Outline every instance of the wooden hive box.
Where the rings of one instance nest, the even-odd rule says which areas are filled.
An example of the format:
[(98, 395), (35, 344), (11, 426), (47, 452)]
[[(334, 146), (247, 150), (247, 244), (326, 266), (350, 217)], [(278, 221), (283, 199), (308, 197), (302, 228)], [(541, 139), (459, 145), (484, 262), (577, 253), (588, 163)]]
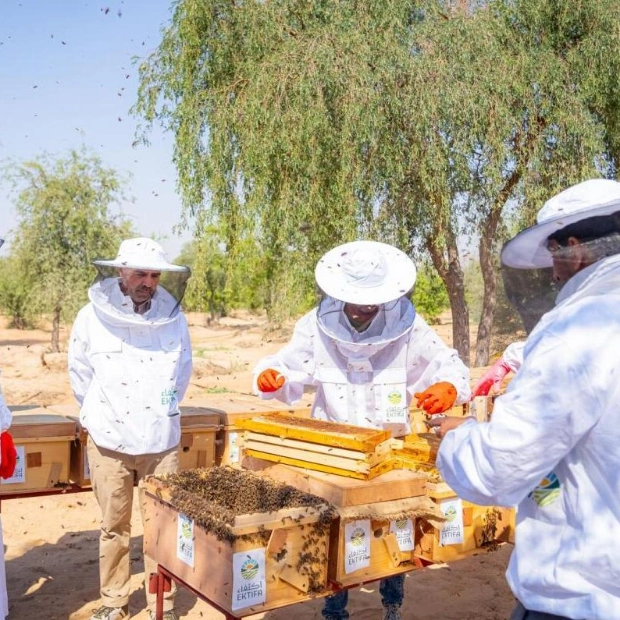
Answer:
[[(248, 461), (249, 465), (261, 467), (260, 474), (287, 484), (325, 499), (337, 508), (339, 517), (332, 521), (329, 550), (329, 582), (340, 587), (350, 586), (412, 570), (422, 565), (413, 553), (416, 534), (420, 531), (415, 525), (422, 516), (432, 521), (440, 515), (436, 506), (426, 495), (427, 476), (422, 473), (405, 470), (394, 470), (367, 481), (280, 464), (274, 465), (264, 461)], [(364, 538), (358, 538), (360, 550), (366, 551), (367, 558), (356, 557), (351, 539), (357, 527)], [(404, 519), (395, 518), (406, 514)]]
[(363, 506), (354, 506), (338, 508), (339, 519), (332, 525), (328, 574), (330, 582), (340, 587), (352, 586), (421, 568), (423, 565), (414, 552), (419, 534), (418, 522), (422, 519), (429, 522), (440, 518), (437, 508), (430, 499), (424, 496), (385, 502), (377, 502)]
[(238, 424), (243, 420), (272, 411), (285, 411), (301, 417), (310, 417), (311, 410), (309, 406), (289, 407), (278, 401), (272, 400), (263, 400), (254, 395), (246, 394), (239, 394), (223, 395), (211, 395), (202, 401), (193, 401), (194, 406), (217, 413), (220, 417), (221, 428), (217, 435), (215, 465), (239, 465), (242, 459), (242, 455), (239, 443), (239, 437), (242, 430)]
[(66, 417), (74, 422), (76, 427), (76, 436), (70, 445), (70, 466), (69, 473), (71, 481), (81, 488), (88, 488), (91, 486), (89, 465), (86, 450), (86, 444), (88, 435), (85, 429), (82, 428), (79, 419), (79, 406), (76, 402), (72, 404), (67, 404), (51, 405), (46, 408), (52, 412)]
[(0, 495), (10, 495), (43, 491), (68, 485), (70, 480), (69, 468), (70, 460), (70, 446), (76, 436), (77, 431), (75, 422), (61, 415), (51, 414), (44, 408), (37, 408), (22, 414), (14, 414), (10, 432), (14, 440), (18, 456), (17, 465), (12, 479), (0, 480)]
[(90, 473), (90, 469), (87, 454), (87, 443), (88, 433), (82, 427), (79, 421), (79, 417), (70, 416), (70, 419), (74, 420), (76, 424), (76, 437), (71, 444), (70, 463), (70, 474), (71, 480), (81, 488), (87, 488), (91, 486)]
[(314, 419), (303, 419), (291, 414), (280, 412), (273, 412), (240, 421), (239, 426), (245, 430), (242, 441), (245, 455), (255, 458), (359, 479), (368, 480), (393, 469), (393, 462), (391, 458), (391, 436), (388, 430), (366, 428)]
[(500, 542), (514, 542), (515, 516), (515, 508), (476, 505), (459, 498), (445, 482), (427, 484), (427, 494), (447, 520), (439, 529), (430, 523), (423, 521), (419, 522), (420, 534), (416, 542), (415, 556), (431, 562), (436, 563), (453, 561), (495, 548)]
[(181, 437), (179, 449), (179, 469), (183, 470), (215, 466), (216, 459), (216, 447), (217, 433), (221, 430), (220, 416), (218, 412), (201, 407), (189, 407), (181, 406)]
[[(185, 407), (181, 406), (181, 438), (179, 446), (179, 470), (213, 466), (215, 462), (216, 436), (221, 427), (219, 414), (210, 410), (199, 407)], [(90, 472), (87, 454), (87, 444), (88, 432), (79, 424), (79, 407), (71, 405), (56, 405), (49, 408), (64, 415), (76, 423), (76, 438), (71, 442), (70, 463), (70, 477), (73, 482), (82, 488), (91, 487)]]
[(426, 495), (427, 476), (422, 473), (405, 470), (393, 470), (368, 481), (322, 472), (263, 461), (247, 459), (242, 464), (248, 468), (258, 470), (260, 474), (322, 498), (336, 507), (363, 506), (370, 504), (422, 496)]
[(237, 617), (242, 617), (328, 594), (327, 579), (327, 560), (329, 541), (329, 520), (332, 508), (325, 504), (281, 509), (268, 512), (236, 515), (233, 525), (226, 525), (227, 540), (187, 516), (175, 505), (175, 500), (163, 481), (151, 477), (139, 483), (144, 519), (144, 548), (147, 555), (221, 609)]

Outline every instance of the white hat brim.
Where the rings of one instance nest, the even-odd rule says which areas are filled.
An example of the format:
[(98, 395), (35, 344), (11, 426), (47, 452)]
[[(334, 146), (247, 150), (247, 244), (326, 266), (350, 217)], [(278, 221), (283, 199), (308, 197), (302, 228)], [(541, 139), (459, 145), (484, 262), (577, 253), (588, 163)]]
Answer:
[(151, 261), (147, 264), (131, 261), (120, 261), (116, 259), (110, 260), (96, 260), (92, 262), (95, 265), (118, 268), (141, 269), (151, 271), (183, 272), (188, 271), (188, 267), (176, 265), (166, 262)]
[[(409, 292), (414, 286), (416, 279), (416, 268), (412, 260), (402, 251), (388, 244), (372, 241), (354, 241), (336, 247), (326, 253), (319, 261), (315, 269), (315, 276), (318, 286), (328, 295), (333, 298), (346, 303), (365, 305), (377, 305), (396, 300)], [(340, 266), (343, 256), (352, 250), (373, 252), (380, 251), (385, 258), (388, 268), (385, 278), (382, 283), (376, 286), (366, 287), (355, 286), (348, 281)]]
[(539, 224), (534, 225), (526, 229), (507, 242), (504, 246), (501, 253), (501, 263), (509, 267), (524, 269), (535, 269), (552, 267), (553, 263), (551, 254), (547, 248), (547, 242), (549, 237), (556, 232), (575, 222), (592, 217), (608, 215), (620, 210), (620, 198), (615, 198), (600, 205), (562, 215)]

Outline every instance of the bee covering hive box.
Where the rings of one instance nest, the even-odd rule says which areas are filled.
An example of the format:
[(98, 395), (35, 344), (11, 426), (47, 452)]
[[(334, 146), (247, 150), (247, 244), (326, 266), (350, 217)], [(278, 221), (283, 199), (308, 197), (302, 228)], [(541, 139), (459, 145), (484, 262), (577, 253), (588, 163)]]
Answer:
[(514, 508), (475, 505), (459, 498), (445, 482), (427, 484), (427, 494), (441, 512), (445, 520), (439, 528), (435, 527), (430, 523), (422, 521), (419, 525), (420, 534), (416, 542), (415, 556), (434, 563), (453, 561), (464, 558), (485, 550), (492, 550), (501, 542), (514, 542), (515, 516)]
[(414, 553), (417, 539), (420, 533), (418, 522), (422, 520), (438, 525), (443, 518), (431, 500), (424, 496), (377, 503), (362, 506), (337, 507), (339, 518), (332, 526), (328, 575), (330, 582), (342, 587), (355, 585), (409, 571), (423, 566)]
[(75, 422), (61, 415), (51, 414), (45, 409), (39, 408), (26, 413), (14, 415), (10, 430), (17, 452), (17, 463), (13, 477), (1, 481), (0, 494), (7, 495), (44, 491), (69, 484), (70, 446), (76, 436), (76, 427)]
[(222, 609), (241, 617), (327, 594), (327, 564), (330, 527), (334, 509), (321, 499), (267, 479), (252, 472), (225, 466), (186, 471), (159, 477), (150, 477), (140, 482), (140, 493), (144, 517), (144, 548), (147, 555)]

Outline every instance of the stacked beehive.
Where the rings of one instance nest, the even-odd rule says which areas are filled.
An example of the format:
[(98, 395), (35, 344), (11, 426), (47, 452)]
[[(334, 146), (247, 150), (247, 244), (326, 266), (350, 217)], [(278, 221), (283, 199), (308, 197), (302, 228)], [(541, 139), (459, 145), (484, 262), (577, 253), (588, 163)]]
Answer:
[(414, 433), (401, 440), (392, 439), (388, 431), (310, 419), (300, 420), (297, 416), (279, 412), (272, 412), (243, 420), (238, 424), (245, 431), (240, 442), (246, 456), (268, 461), (355, 478), (369, 480), (394, 469), (406, 469), (423, 472), (433, 476), (437, 475), (434, 466), (439, 440), (433, 433)]
[(391, 449), (391, 437), (389, 431), (363, 428), (356, 426), (311, 419), (301, 419), (294, 415), (278, 412), (274, 412), (239, 421), (239, 426), (245, 430), (241, 442), (245, 455), (268, 461), (361, 479), (371, 479), (394, 468)]

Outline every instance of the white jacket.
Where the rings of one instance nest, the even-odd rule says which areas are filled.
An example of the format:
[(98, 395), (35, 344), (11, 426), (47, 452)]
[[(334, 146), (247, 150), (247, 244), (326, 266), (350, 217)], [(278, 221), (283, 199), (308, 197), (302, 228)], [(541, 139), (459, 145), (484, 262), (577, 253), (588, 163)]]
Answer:
[[(413, 394), (441, 381), (451, 382), (457, 389), (457, 402), (462, 403), (470, 398), (469, 372), (454, 350), (448, 347), (415, 311), (410, 301), (403, 297), (392, 304), (385, 304), (366, 330), (360, 334), (351, 326), (343, 310), (344, 302), (328, 297), (296, 323), (291, 342), (275, 355), (263, 358), (254, 369), (254, 388), (261, 398), (274, 398), (290, 404), (301, 398), (305, 385), (316, 386), (316, 394), (313, 405), (313, 417), (330, 421), (391, 430), (395, 437), (411, 432), (408, 410)], [(284, 386), (272, 394), (257, 391), (256, 377), (265, 368), (274, 368), (286, 378)]]
[(513, 592), (526, 608), (577, 619), (620, 620), (620, 399), (620, 254), (596, 263), (576, 274), (563, 288), (556, 307), (544, 315), (527, 340), (523, 364), (503, 395), (496, 399), (491, 422), (483, 424), (469, 422), (446, 434), (440, 446), (437, 463), (442, 476), (460, 497), (481, 505), (518, 505), (516, 543), (506, 577)]
[(12, 421), (12, 413), (8, 407), (7, 407), (5, 399), (0, 387), (0, 431), (4, 431), (8, 430), (11, 425)]
[(90, 303), (80, 310), (73, 325), (69, 342), (68, 361), (71, 386), (80, 407), (80, 421), (98, 447), (133, 455), (159, 453), (176, 446), (180, 439), (179, 405), (186, 391), (192, 371), (192, 355), (187, 324), (184, 314), (176, 307), (176, 301), (162, 287), (158, 287), (149, 311), (142, 316), (134, 312), (131, 299), (122, 293), (116, 278), (107, 278), (89, 288)]

